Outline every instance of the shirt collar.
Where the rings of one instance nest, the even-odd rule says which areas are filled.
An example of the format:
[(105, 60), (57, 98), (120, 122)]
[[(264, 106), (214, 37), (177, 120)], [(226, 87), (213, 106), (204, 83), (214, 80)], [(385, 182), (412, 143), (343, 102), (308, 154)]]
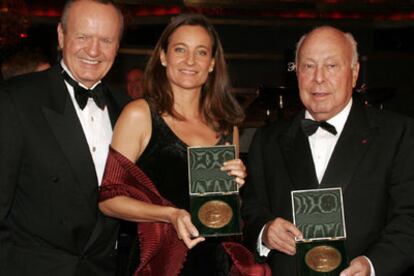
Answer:
[(73, 76), (72, 74), (67, 67), (64, 62), (63, 59), (62, 59), (60, 63), (61, 65), (61, 66), (66, 73), (74, 80), (78, 83), (78, 85), (86, 89), (92, 89), (96, 87), (100, 82), (101, 84), (101, 81), (100, 80), (94, 84), (91, 88), (87, 88), (86, 86), (81, 83), (77, 81), (76, 80)]
[[(337, 131), (338, 132), (338, 136), (340, 135), (343, 129), (347, 119), (349, 115), (352, 104), (352, 98), (351, 98), (346, 106), (337, 114), (333, 117), (326, 121), (329, 123), (333, 125)], [(306, 110), (305, 113), (305, 118), (314, 120), (313, 116)]]

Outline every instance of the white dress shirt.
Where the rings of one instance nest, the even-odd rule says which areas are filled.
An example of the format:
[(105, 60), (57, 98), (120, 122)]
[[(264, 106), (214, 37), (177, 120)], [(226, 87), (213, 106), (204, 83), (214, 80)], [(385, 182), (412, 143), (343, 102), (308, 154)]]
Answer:
[[(335, 127), (337, 134), (335, 135), (320, 127), (318, 128), (316, 132), (308, 137), (308, 139), (310, 146), (316, 174), (319, 183), (321, 183), (324, 174), (336, 144), (341, 134), (348, 117), (352, 104), (352, 98), (347, 105), (336, 115), (327, 121), (329, 123)], [(257, 250), (260, 256), (267, 256), (271, 250), (262, 243), (263, 227), (259, 235), (257, 243)], [(311, 114), (306, 110), (305, 114), (305, 118), (314, 120)], [(366, 257), (370, 264), (371, 268), (371, 276), (375, 276), (374, 269), (370, 260)]]
[[(101, 183), (105, 167), (107, 157), (112, 137), (112, 127), (107, 107), (102, 110), (95, 104), (92, 98), (89, 98), (87, 104), (83, 110), (81, 110), (74, 96), (74, 89), (70, 84), (65, 81), (65, 82), (78, 117), (82, 126), (89, 148), (93, 161), (99, 186)], [(72, 75), (65, 65), (62, 59), (61, 66), (72, 79)], [(101, 82), (99, 81), (91, 87), (93, 88)], [(87, 89), (87, 88), (79, 82), (79, 85)]]
[[(350, 111), (352, 104), (352, 98), (344, 109), (336, 115), (327, 121), (329, 123), (335, 127), (337, 134), (335, 135), (320, 127), (318, 128), (316, 132), (308, 137), (309, 142), (318, 182), (321, 183), (324, 174), (333, 151), (338, 140), (341, 134)], [(307, 110), (305, 113), (305, 118), (315, 120)]]

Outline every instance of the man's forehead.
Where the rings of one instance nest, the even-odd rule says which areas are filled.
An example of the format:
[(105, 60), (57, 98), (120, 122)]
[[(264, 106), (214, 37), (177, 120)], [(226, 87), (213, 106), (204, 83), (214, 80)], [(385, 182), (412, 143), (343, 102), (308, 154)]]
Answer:
[[(116, 14), (109, 20), (105, 20), (106, 17), (100, 16), (100, 17), (93, 13), (83, 10), (78, 13), (69, 13), (66, 27), (68, 31), (76, 35), (95, 36), (98, 34), (101, 38), (108, 39), (114, 39), (120, 37), (120, 23)], [(111, 15), (111, 13), (107, 13), (105, 16)]]
[(343, 55), (339, 54), (335, 54), (319, 55), (317, 56), (311, 53), (312, 54), (301, 54), (298, 58), (302, 61), (319, 61), (319, 60), (323, 61), (338, 60), (343, 58)]
[(307, 35), (306, 39), (315, 38), (313, 37), (319, 38), (323, 38), (325, 37), (332, 38), (336, 37), (345, 38), (345, 33), (342, 31), (333, 27), (327, 26), (323, 26), (325, 27), (320, 27), (313, 30)]
[[(81, 1), (77, 1), (72, 4), (68, 11), (68, 15), (67, 20), (70, 21), (78, 21), (84, 17), (94, 19), (98, 18), (97, 14), (101, 13), (100, 16), (113, 16), (113, 18), (109, 18), (111, 22), (115, 18), (119, 19), (119, 16), (117, 12), (115, 7), (109, 4), (105, 4), (98, 2), (87, 0), (83, 0)], [(101, 14), (104, 13), (104, 15)]]
[(352, 48), (350, 42), (346, 39), (344, 34), (339, 31), (326, 30), (322, 30), (317, 32), (315, 31), (310, 33), (305, 39), (299, 51), (299, 58), (305, 59), (306, 58), (313, 58), (313, 56), (317, 55), (325, 59), (342, 57), (348, 54), (352, 57)]

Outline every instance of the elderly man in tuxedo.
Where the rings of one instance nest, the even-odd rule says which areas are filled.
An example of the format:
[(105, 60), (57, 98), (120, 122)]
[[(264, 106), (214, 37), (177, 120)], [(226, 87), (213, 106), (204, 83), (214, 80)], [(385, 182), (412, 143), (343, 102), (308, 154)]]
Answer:
[(291, 120), (269, 125), (257, 131), (250, 148), (248, 167), (249, 175), (244, 192), (243, 211), (246, 238), (259, 257), (264, 258), (271, 266), (273, 275), (297, 275), (295, 238), (303, 235), (292, 222), (291, 190), (297, 190), (334, 187), (342, 187), (347, 235), (345, 249), (350, 262), (341, 275), (379, 275), (400, 275), (412, 264), (414, 253), (414, 126), (412, 119), (364, 107), (352, 98), (352, 92), (357, 80), (359, 67), (356, 43), (352, 35), (328, 26), (315, 29), (301, 38), (297, 46), (296, 69), (301, 101), (306, 109)]
[(123, 17), (118, 8), (109, 0), (70, 0), (65, 6), (60, 23), (57, 28), (59, 44), (63, 57), (59, 64), (46, 71), (17, 77), (4, 83), (0, 92), (0, 275), (114, 275), (118, 224), (116, 220), (104, 216), (98, 209), (98, 187), (101, 181), (112, 133), (112, 127), (121, 108), (121, 100), (107, 89), (101, 81), (110, 69), (116, 56), (123, 27)]

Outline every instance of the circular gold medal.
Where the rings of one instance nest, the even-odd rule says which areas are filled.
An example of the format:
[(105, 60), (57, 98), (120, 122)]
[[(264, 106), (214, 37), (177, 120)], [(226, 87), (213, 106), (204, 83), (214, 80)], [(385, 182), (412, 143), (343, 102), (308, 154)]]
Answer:
[(314, 271), (319, 272), (330, 272), (334, 270), (341, 264), (342, 258), (341, 254), (338, 250), (331, 246), (321, 245), (322, 246), (317, 246), (308, 251), (305, 257), (305, 261), (309, 268), (310, 268)]
[(232, 209), (226, 202), (219, 200), (212, 200), (203, 204), (200, 208), (198, 212), (198, 217), (201, 223), (206, 226), (210, 228), (221, 228), (228, 224), (231, 220), (233, 213)]

